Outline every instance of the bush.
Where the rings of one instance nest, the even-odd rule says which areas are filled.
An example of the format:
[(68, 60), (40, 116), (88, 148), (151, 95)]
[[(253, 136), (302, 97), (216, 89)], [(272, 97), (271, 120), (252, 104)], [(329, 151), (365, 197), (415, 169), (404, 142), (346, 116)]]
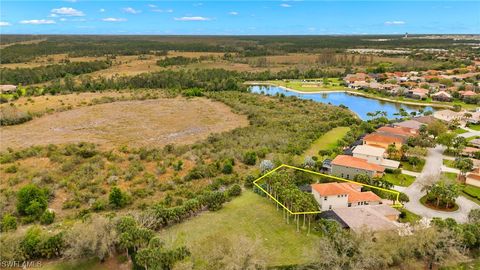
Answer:
[(112, 187), (112, 188), (109, 195), (109, 200), (110, 204), (116, 208), (123, 208), (128, 202), (128, 196), (117, 187)]
[(230, 160), (229, 160), (225, 162), (223, 166), (222, 173), (226, 174), (230, 174), (233, 173), (233, 166)]
[(11, 230), (16, 230), (17, 226), (17, 222), (15, 217), (10, 214), (6, 213), (2, 218), (1, 224), (0, 228), (2, 232), (5, 232)]
[(231, 197), (235, 197), (241, 195), (242, 190), (240, 186), (241, 185), (236, 184), (232, 186), (228, 191), (228, 195)]
[(29, 216), (35, 218), (37, 218), (41, 216), (47, 207), (48, 201), (48, 193), (45, 189), (41, 189), (32, 183), (21, 188), (17, 194), (17, 210), (20, 215)]
[(226, 197), (225, 197), (224, 193), (217, 191), (213, 192), (210, 192), (206, 194), (204, 198), (205, 202), (205, 204), (210, 211), (216, 211), (222, 208), (222, 204), (226, 201)]
[(243, 157), (243, 162), (248, 165), (254, 165), (256, 164), (257, 156), (256, 152), (250, 151), (249, 151), (245, 153)]
[(55, 216), (55, 212), (47, 209), (41, 216), (40, 219), (40, 223), (46, 225), (52, 224), (54, 220)]
[(15, 173), (19, 170), (18, 169), (16, 165), (12, 165), (5, 168), (5, 173)]

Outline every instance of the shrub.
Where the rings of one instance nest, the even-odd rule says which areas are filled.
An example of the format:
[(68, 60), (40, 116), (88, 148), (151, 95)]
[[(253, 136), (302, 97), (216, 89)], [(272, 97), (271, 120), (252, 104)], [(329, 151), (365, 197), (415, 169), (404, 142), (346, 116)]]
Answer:
[(5, 168), (5, 173), (15, 173), (19, 170), (18, 169), (16, 165), (12, 165)]
[(231, 174), (233, 171), (233, 166), (230, 160), (229, 160), (225, 162), (223, 166), (222, 173), (227, 174)]
[(53, 223), (55, 216), (55, 212), (47, 209), (47, 210), (43, 211), (45, 212), (40, 216), (40, 223), (45, 225), (49, 225), (49, 224)]
[(238, 196), (241, 195), (242, 190), (240, 186), (241, 185), (236, 184), (232, 186), (228, 191), (228, 195), (232, 197)]
[(206, 194), (204, 198), (205, 202), (205, 204), (210, 211), (216, 211), (222, 208), (222, 204), (226, 201), (226, 198), (223, 192), (216, 191), (214, 192), (210, 192)]
[(243, 157), (243, 162), (248, 165), (254, 165), (256, 164), (257, 156), (256, 152), (250, 151), (249, 151), (245, 153)]
[(45, 189), (41, 189), (32, 183), (21, 188), (17, 194), (17, 210), (20, 215), (30, 216), (36, 218), (40, 217), (47, 207), (48, 201), (48, 193)]
[(112, 188), (109, 195), (109, 200), (110, 204), (116, 208), (121, 208), (125, 206), (128, 202), (128, 196), (117, 187), (112, 187)]
[(8, 231), (11, 230), (16, 230), (17, 226), (17, 222), (15, 217), (10, 214), (6, 213), (2, 218), (1, 224), (0, 228), (2, 232)]

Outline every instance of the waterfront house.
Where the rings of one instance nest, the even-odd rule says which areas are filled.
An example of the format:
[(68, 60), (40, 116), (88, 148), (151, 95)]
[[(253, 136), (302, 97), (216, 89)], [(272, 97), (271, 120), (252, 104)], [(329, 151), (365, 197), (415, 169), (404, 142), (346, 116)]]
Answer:
[(320, 210), (323, 211), (334, 209), (352, 207), (364, 205), (376, 205), (381, 203), (381, 198), (371, 191), (363, 192), (361, 190), (361, 185), (350, 183), (339, 183), (335, 182), (333, 183), (324, 183), (312, 184), (312, 193), (319, 206)]
[(407, 93), (406, 92), (407, 97), (417, 99), (426, 99), (428, 94), (429, 90), (421, 88), (415, 88), (408, 90)]
[(338, 155), (331, 163), (331, 174), (338, 177), (349, 179), (353, 179), (356, 175), (361, 174), (365, 174), (372, 178), (375, 177), (379, 177), (383, 176), (385, 168), (379, 165), (369, 163), (364, 159), (346, 155)]
[(480, 170), (478, 167), (471, 172), (466, 175), (466, 184), (478, 187), (480, 187)]
[(431, 95), (432, 99), (438, 101), (448, 102), (452, 100), (452, 96), (448, 93), (445, 91), (440, 91), (436, 93)]

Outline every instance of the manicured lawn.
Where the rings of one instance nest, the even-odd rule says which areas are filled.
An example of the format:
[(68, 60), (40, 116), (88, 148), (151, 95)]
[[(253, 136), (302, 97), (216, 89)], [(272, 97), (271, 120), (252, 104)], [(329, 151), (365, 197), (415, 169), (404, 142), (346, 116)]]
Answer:
[(307, 235), (306, 231), (296, 232), (296, 226), (292, 224), (286, 224), (283, 219), (281, 211), (277, 211), (273, 203), (266, 198), (246, 190), (240, 197), (234, 199), (217, 212), (204, 212), (198, 216), (159, 232), (160, 237), (171, 243), (173, 238), (176, 245), (185, 245), (190, 248), (195, 268), (201, 268), (204, 263), (202, 259), (217, 245), (216, 241), (227, 239), (233, 242), (238, 242), (240, 238), (248, 238), (253, 242), (258, 241), (258, 250), (255, 254), (260, 254), (263, 260), (269, 265), (280, 265), (313, 262), (315, 255), (314, 248), (320, 237), (313, 234)]
[(457, 134), (460, 134), (468, 132), (468, 131), (461, 128), (458, 128), (453, 131), (453, 132)]
[(402, 213), (399, 219), (399, 222), (404, 223), (413, 223), (421, 219), (422, 217), (404, 208), (400, 210)]
[(401, 174), (396, 174), (386, 173), (383, 177), (384, 180), (388, 181), (388, 182), (397, 186), (405, 186), (405, 187), (409, 186), (415, 181), (415, 177), (409, 175)]
[(299, 163), (303, 162), (306, 156), (318, 156), (318, 150), (330, 150), (334, 149), (337, 145), (338, 140), (342, 139), (350, 129), (349, 127), (336, 127), (323, 135), (319, 138), (311, 145), (309, 149), (307, 149), (303, 155), (295, 157), (295, 161)]
[(416, 172), (420, 172), (422, 171), (425, 164), (425, 159), (420, 159), (420, 163), (414, 166), (405, 161), (401, 161), (402, 169), (404, 169), (410, 171)]
[(447, 209), (442, 207), (437, 207), (433, 202), (427, 203), (427, 195), (424, 195), (424, 196), (420, 198), (420, 203), (426, 207), (428, 207), (428, 208), (440, 211), (451, 212), (458, 210), (459, 207), (456, 203), (454, 206)]
[(323, 79), (319, 77), (318, 82), (318, 87), (315, 82), (303, 82), (298, 80), (282, 81), (268, 81), (268, 82), (276, 85), (281, 86), (300, 91), (307, 92), (329, 91), (334, 90), (353, 90), (343, 86), (339, 84), (342, 82), (337, 78), (328, 78), (330, 84), (326, 85), (323, 85)]
[(443, 165), (444, 165), (451, 168), (455, 168), (455, 161), (451, 160), (443, 159)]
[(441, 178), (449, 181), (455, 181), (457, 179), (457, 175), (456, 173), (448, 172), (442, 172), (441, 174)]
[(468, 128), (478, 131), (480, 131), (480, 124), (476, 124), (474, 125), (472, 124), (468, 126)]
[(480, 188), (473, 186), (469, 185), (465, 185), (463, 189), (462, 190), (462, 195), (480, 205)]

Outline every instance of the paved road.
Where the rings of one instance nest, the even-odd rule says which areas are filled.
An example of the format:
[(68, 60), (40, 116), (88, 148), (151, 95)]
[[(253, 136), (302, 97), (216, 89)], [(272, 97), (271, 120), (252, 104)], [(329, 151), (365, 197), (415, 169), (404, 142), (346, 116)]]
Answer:
[(476, 136), (480, 136), (480, 131), (473, 130), (467, 127), (463, 127), (463, 129), (467, 130), (468, 132), (460, 134), (459, 136), (467, 138)]
[(480, 206), (462, 196), (459, 197), (456, 202), (460, 206), (458, 210), (454, 212), (446, 212), (433, 210), (422, 205), (419, 201), (425, 194), (425, 192), (421, 190), (425, 183), (432, 180), (439, 180), (442, 167), (443, 151), (444, 149), (441, 145), (428, 150), (428, 154), (426, 159), (426, 163), (423, 170), (417, 178), (415, 182), (408, 187), (401, 187), (397, 186), (394, 188), (407, 194), (410, 200), (411, 201), (405, 204), (405, 208), (424, 217), (431, 218), (435, 217), (448, 218), (448, 217), (453, 218), (459, 222), (465, 222), (471, 209), (480, 208)]

